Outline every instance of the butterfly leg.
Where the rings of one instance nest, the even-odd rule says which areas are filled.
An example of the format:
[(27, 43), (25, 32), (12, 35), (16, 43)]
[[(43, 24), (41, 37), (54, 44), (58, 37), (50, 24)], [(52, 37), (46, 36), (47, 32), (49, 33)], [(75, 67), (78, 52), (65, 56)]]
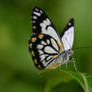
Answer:
[(75, 71), (78, 72), (78, 70), (76, 66), (76, 64), (74, 58), (70, 57), (69, 60), (71, 62), (73, 62), (74, 68)]

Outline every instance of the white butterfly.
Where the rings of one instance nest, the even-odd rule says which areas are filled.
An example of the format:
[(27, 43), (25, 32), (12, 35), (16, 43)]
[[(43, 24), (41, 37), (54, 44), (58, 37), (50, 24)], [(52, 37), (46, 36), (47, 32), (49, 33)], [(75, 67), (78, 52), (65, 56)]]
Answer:
[(57, 32), (55, 28), (50, 20), (47, 16), (42, 9), (40, 9), (37, 7), (35, 7), (32, 12), (32, 19), (33, 29), (33, 33), (31, 39), (29, 41), (29, 49), (32, 55), (35, 66), (39, 69), (54, 69), (60, 66), (64, 63), (67, 63), (69, 61), (69, 57), (73, 54), (72, 45), (73, 47), (74, 37), (74, 20), (72, 19), (69, 21), (62, 34), (60, 36)]

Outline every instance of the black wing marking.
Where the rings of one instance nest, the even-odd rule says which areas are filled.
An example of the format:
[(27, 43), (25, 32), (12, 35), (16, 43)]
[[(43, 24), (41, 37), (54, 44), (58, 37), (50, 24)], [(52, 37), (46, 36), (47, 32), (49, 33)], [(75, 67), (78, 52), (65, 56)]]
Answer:
[(62, 33), (60, 34), (60, 38), (62, 38), (62, 37), (66, 31), (68, 31), (69, 28), (74, 27), (74, 19), (72, 18), (67, 24), (64, 29)]
[[(49, 19), (48, 17), (43, 10), (37, 7), (34, 7), (32, 11), (32, 20), (33, 28), (33, 32), (37, 33), (41, 33), (42, 30), (41, 29), (40, 22), (41, 24), (44, 20)], [(53, 24), (51, 22), (50, 27), (51, 26), (54, 28)], [(49, 25), (49, 23), (46, 28), (47, 30), (47, 28)], [(50, 20), (48, 21), (52, 22)]]

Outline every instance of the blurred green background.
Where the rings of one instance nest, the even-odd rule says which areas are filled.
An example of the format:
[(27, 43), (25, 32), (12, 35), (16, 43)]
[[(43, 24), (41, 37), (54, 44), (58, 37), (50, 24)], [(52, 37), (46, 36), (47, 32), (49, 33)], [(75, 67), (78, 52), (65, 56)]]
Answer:
[[(73, 49), (82, 46), (92, 46), (92, 0), (0, 0), (0, 92), (44, 92), (45, 84), (45, 83), (44, 79), (40, 78), (39, 73), (40, 75), (40, 71), (36, 69), (34, 65), (30, 54), (28, 50), (28, 41), (32, 33), (32, 22), (31, 17), (32, 9), (35, 5), (43, 9), (52, 21), (59, 33), (61, 33), (67, 22), (73, 17), (75, 20), (75, 40)], [(78, 50), (75, 50), (74, 54), (73, 56), (76, 62), (77, 67), (80, 72), (83, 72), (92, 73), (92, 49), (82, 49)], [(83, 92), (82, 88), (80, 87), (76, 81), (73, 81), (68, 84), (61, 84), (52, 89), (52, 92)], [(71, 64), (69, 68), (71, 70), (73, 66)]]

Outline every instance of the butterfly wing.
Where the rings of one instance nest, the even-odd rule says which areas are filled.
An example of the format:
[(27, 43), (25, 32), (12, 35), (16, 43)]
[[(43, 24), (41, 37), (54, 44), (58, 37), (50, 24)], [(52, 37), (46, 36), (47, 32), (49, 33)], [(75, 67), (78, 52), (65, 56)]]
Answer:
[(60, 36), (61, 38), (61, 43), (62, 41), (64, 51), (67, 50), (72, 49), (73, 44), (74, 40), (74, 19), (71, 19), (68, 23), (63, 32)]
[(32, 15), (32, 19), (33, 29), (33, 33), (36, 34), (41, 33), (49, 35), (54, 38), (58, 41), (60, 42), (60, 38), (56, 30), (56, 29), (52, 23), (43, 10), (37, 7), (35, 7), (34, 9), (33, 7)]
[(62, 47), (59, 35), (58, 34), (56, 31), (55, 27), (53, 25), (47, 16), (44, 12), (44, 11), (36, 7), (35, 7), (32, 12), (32, 16), (33, 32), (31, 39), (29, 41), (29, 49), (32, 55), (35, 66), (39, 69), (43, 69), (48, 67), (51, 63), (56, 61), (56, 60), (59, 56), (59, 55), (62, 51)]
[(62, 52), (62, 45), (61, 47), (60, 43), (58, 43), (55, 39), (48, 35), (44, 34), (39, 34), (35, 35), (32, 35), (31, 39), (29, 41), (29, 49), (32, 55), (35, 66), (39, 69), (43, 69), (48, 67), (49, 65), (55, 61), (57, 61), (55, 60), (59, 57), (59, 53)]

